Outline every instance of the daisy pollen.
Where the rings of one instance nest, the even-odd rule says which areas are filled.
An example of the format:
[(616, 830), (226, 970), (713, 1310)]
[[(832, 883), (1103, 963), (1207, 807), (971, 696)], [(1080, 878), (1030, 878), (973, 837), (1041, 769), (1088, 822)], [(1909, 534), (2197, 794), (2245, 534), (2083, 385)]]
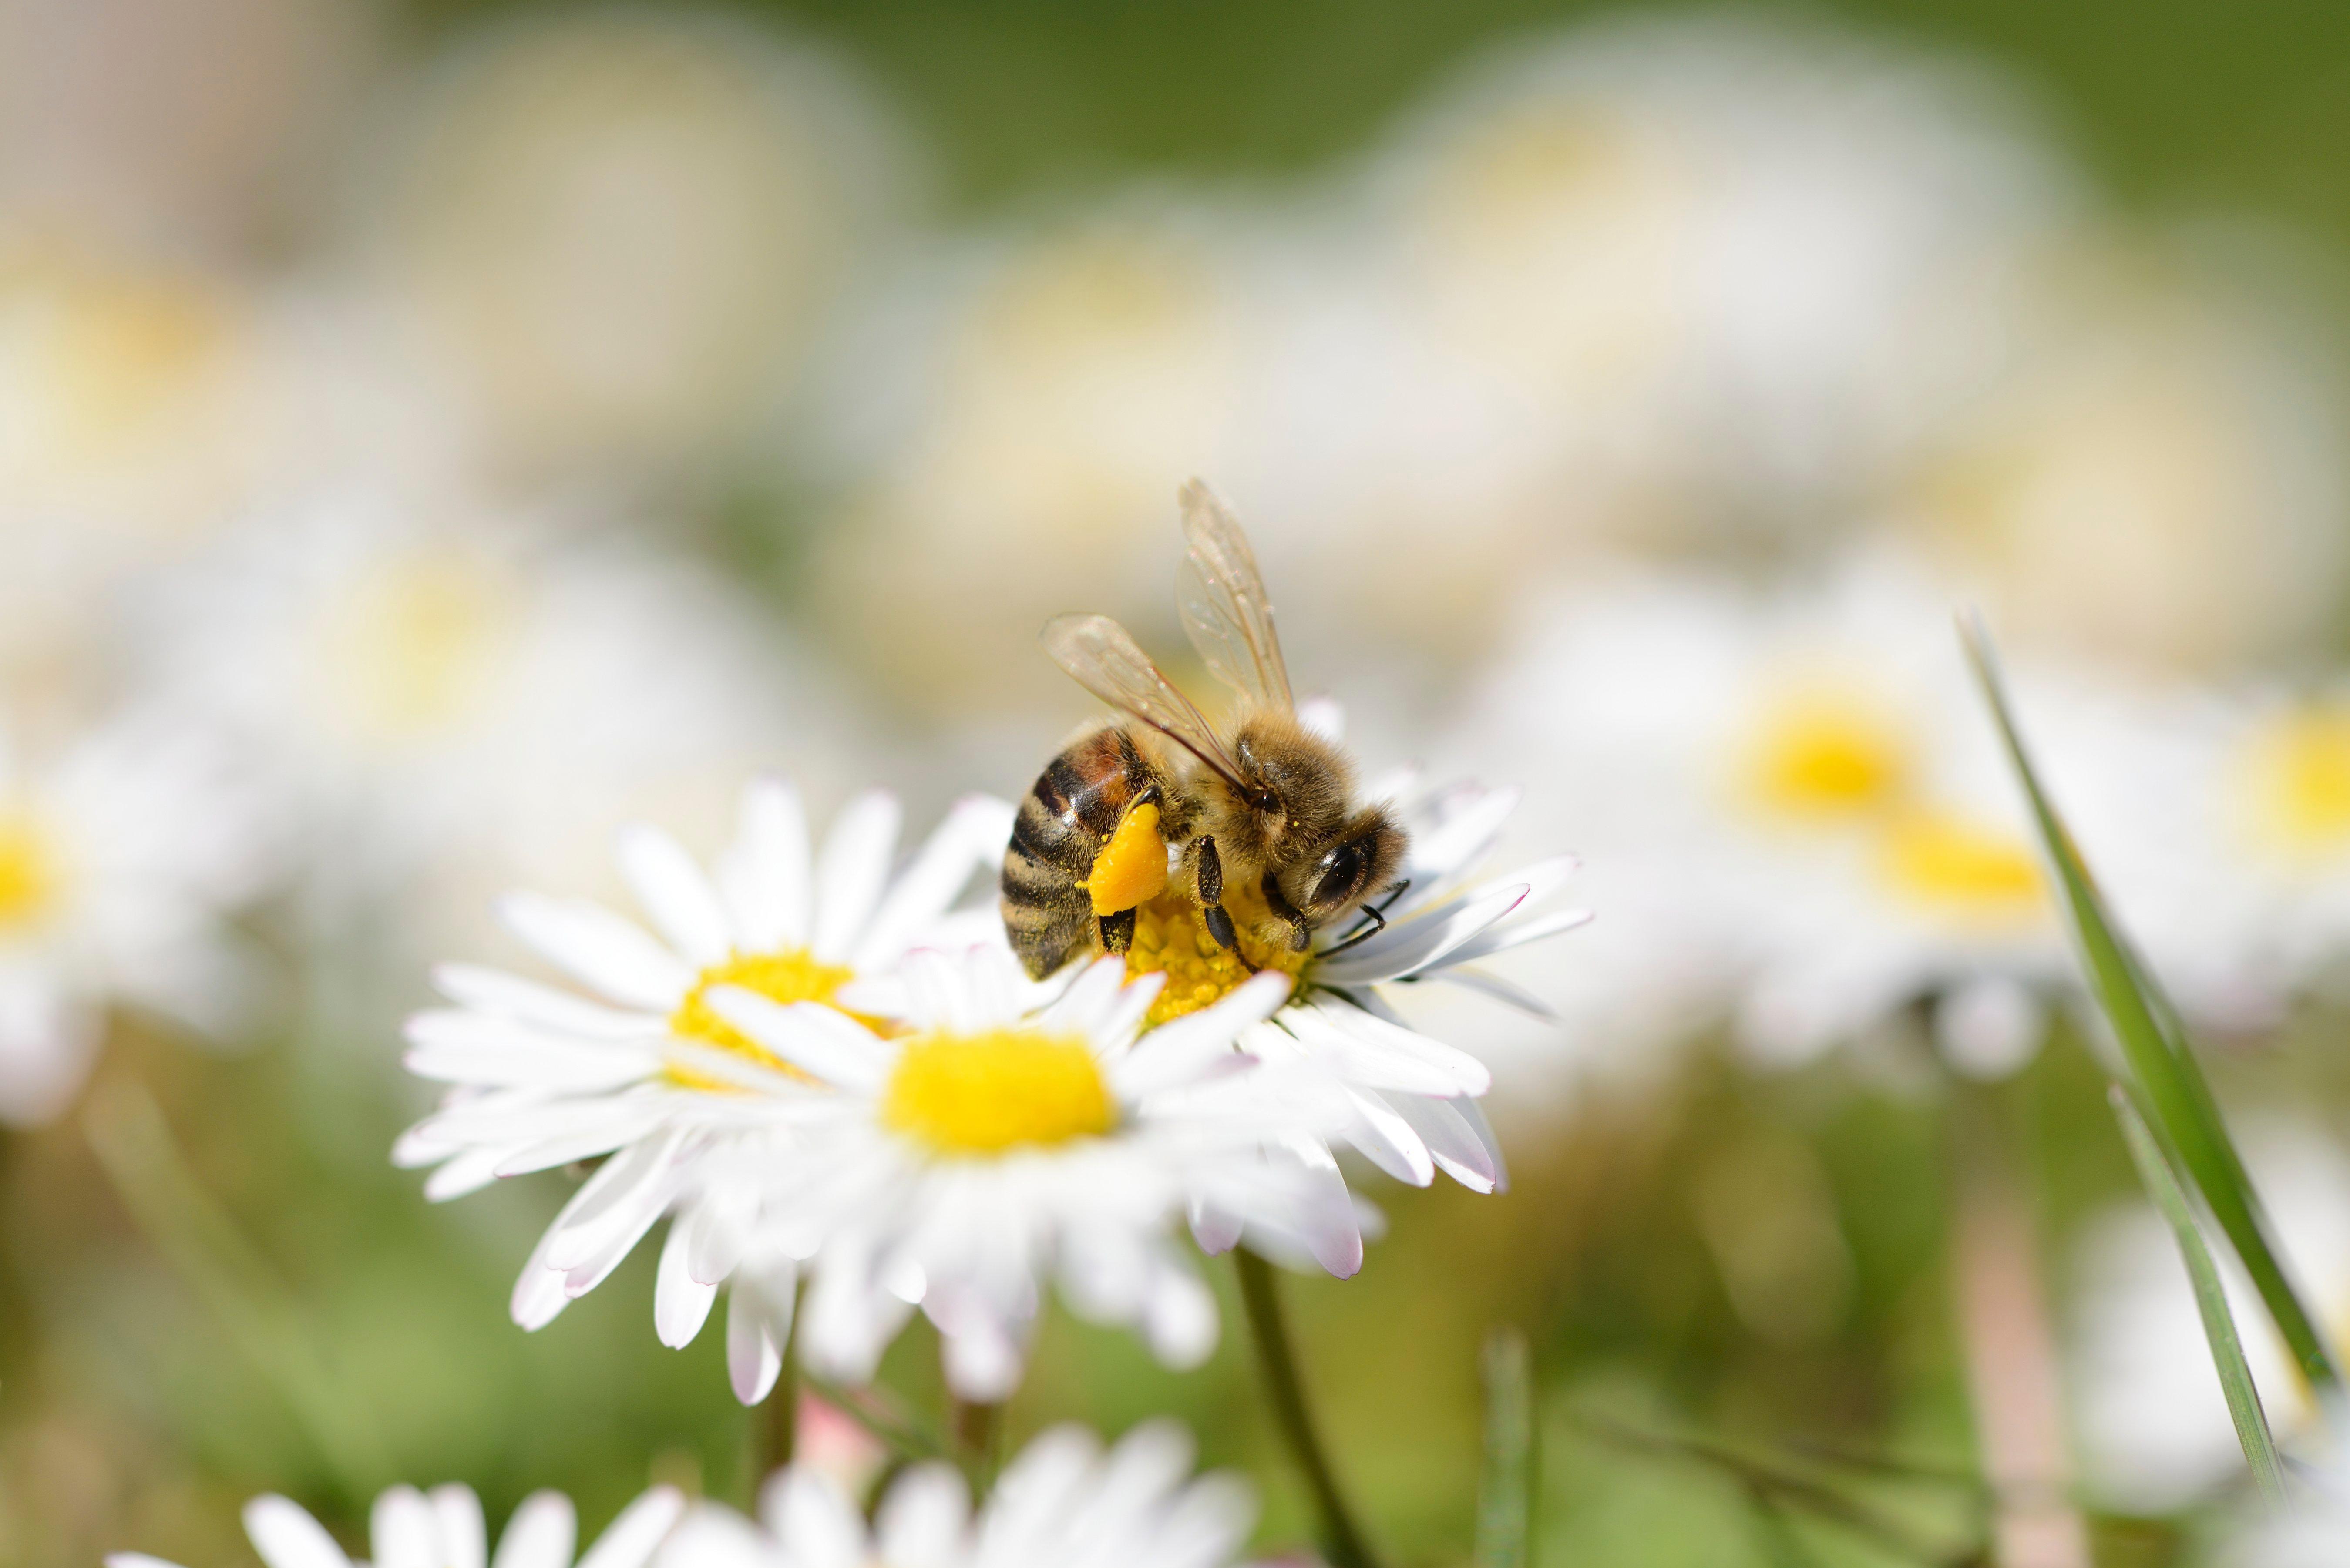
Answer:
[(1909, 769), (1906, 739), (1887, 716), (1846, 695), (1816, 695), (1787, 703), (1767, 722), (1753, 742), (1752, 784), (1762, 802), (1780, 815), (1812, 820), (1863, 815), (1884, 806), (1898, 794)]
[(2032, 920), (2043, 911), (2044, 888), (2038, 861), (2022, 838), (1942, 813), (1921, 813), (1903, 818), (1887, 829), (1881, 848), (1881, 870), (1891, 888), (1909, 899), (1957, 918), (1989, 924), (2008, 924)]
[(989, 1156), (1028, 1146), (1051, 1146), (1111, 1132), (1117, 1121), (1115, 1099), (1085, 1039), (1001, 1027), (977, 1033), (934, 1033), (908, 1042), (885, 1089), (880, 1115), (883, 1124), (947, 1155)]
[(2350, 704), (2315, 704), (2281, 717), (2254, 743), (2250, 760), (2251, 783), (2261, 835), (2283, 849), (2326, 853), (2350, 840)]
[[(702, 969), (695, 984), (671, 1015), (668, 1028), (678, 1038), (703, 1043), (778, 1070), (794, 1071), (733, 1026), (710, 1007), (706, 999), (712, 989), (725, 985), (743, 989), (784, 1005), (803, 1002), (830, 1004), (840, 989), (857, 976), (852, 965), (824, 961), (804, 948), (745, 954), (737, 950), (723, 961)], [(689, 1087), (719, 1088), (717, 1082), (687, 1067), (673, 1063), (666, 1069), (671, 1080)]]
[(40, 825), (28, 811), (0, 811), (0, 929), (33, 924), (58, 895), (62, 873), (54, 852)]
[(1271, 969), (1296, 977), (1305, 969), (1310, 954), (1261, 944), (1252, 934), (1255, 919), (1266, 913), (1261, 897), (1240, 886), (1226, 889), (1226, 905), (1233, 915), (1241, 949), (1237, 954), (1222, 947), (1209, 931), (1201, 908), (1180, 893), (1165, 893), (1140, 905), (1127, 957), (1127, 976), (1132, 981), (1152, 973), (1165, 973), (1166, 981), (1146, 1017), (1146, 1026), (1154, 1026), (1210, 1006), (1246, 981), (1253, 971)]

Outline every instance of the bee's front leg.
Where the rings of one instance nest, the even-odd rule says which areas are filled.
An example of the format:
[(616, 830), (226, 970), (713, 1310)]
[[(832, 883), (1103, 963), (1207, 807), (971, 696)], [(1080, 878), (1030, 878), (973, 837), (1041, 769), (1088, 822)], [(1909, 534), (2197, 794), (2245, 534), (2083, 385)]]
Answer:
[(1198, 841), (1196, 869), (1196, 887), (1205, 925), (1212, 938), (1253, 971), (1255, 967), (1240, 952), (1235, 927), (1228, 912), (1222, 906), (1223, 881), (1221, 857), (1212, 837), (1202, 836)]
[(1281, 890), (1274, 874), (1268, 868), (1262, 880), (1261, 892), (1272, 915), (1290, 927), (1289, 946), (1293, 951), (1305, 951), (1310, 942), (1312, 930), (1303, 913), (1288, 901)]

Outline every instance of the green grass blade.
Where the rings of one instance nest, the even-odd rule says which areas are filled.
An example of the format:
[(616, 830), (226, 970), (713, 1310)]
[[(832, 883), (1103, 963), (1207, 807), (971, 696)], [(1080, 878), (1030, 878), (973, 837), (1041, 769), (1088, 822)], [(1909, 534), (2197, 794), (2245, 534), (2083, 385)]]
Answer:
[(2284, 1471), (2250, 1369), (2218, 1270), (2196, 1222), (2191, 1207), (2168, 1162), (2126, 1091), (2118, 1084), (2109, 1088), (2109, 1098), (2145, 1188), (2175, 1237), (2192, 1282), (2198, 1308), (2234, 1425), (2259, 1493), (2272, 1508), (2282, 1508), (2287, 1501)]
[(2335, 1405), (2342, 1381), (2314, 1320), (2293, 1286), (2272, 1240), (2272, 1229), (2174, 1010), (2114, 921), (2071, 836), (2047, 796), (2023, 743), (1986, 635), (1978, 623), (1961, 626), (1966, 650), (2026, 794), (2035, 823), (2064, 893), (2090, 984), (2120, 1044), (2151, 1135), (2174, 1168), (2187, 1174), (2251, 1279), (2303, 1375), (2325, 1406)]
[(1486, 1396), (1483, 1469), (1481, 1480), (1474, 1560), (1478, 1568), (1531, 1568), (1533, 1506), (1536, 1468), (1534, 1460), (1534, 1406), (1529, 1353), (1523, 1337), (1515, 1328), (1496, 1328), (1487, 1338), (1482, 1357)]

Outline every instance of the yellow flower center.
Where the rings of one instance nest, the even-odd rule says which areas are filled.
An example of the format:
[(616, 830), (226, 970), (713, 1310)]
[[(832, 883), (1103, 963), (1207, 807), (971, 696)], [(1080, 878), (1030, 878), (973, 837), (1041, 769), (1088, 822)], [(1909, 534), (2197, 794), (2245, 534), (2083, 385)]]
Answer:
[(1890, 887), (1913, 902), (1971, 922), (2004, 924), (2031, 919), (2043, 909), (2043, 883), (2039, 864), (2022, 839), (1945, 815), (1920, 813), (1889, 826), (1880, 846), (1882, 872)]
[[(1210, 934), (1199, 908), (1181, 893), (1168, 892), (1138, 906), (1135, 933), (1127, 958), (1128, 980), (1164, 971), (1167, 981), (1145, 1018), (1148, 1028), (1208, 1007), (1250, 979), (1252, 971)], [(1309, 954), (1264, 945), (1253, 937), (1250, 928), (1268, 913), (1260, 895), (1249, 889), (1228, 886), (1224, 901), (1238, 931), (1242, 955), (1260, 969), (1274, 968), (1295, 976), (1305, 969)]]
[(996, 1157), (1023, 1146), (1048, 1147), (1109, 1132), (1116, 1124), (1116, 1105), (1088, 1044), (1081, 1037), (1047, 1035), (1032, 1030), (1001, 1029), (975, 1034), (931, 1033), (909, 1041), (888, 1084), (881, 1110), (881, 1122), (941, 1155)]
[(1757, 798), (1774, 814), (1814, 822), (1862, 815), (1881, 809), (1898, 794), (1909, 769), (1906, 737), (1888, 715), (1848, 698), (1812, 697), (1791, 702), (1768, 717), (1753, 742), (1751, 779)]
[[(715, 1047), (796, 1076), (806, 1076), (727, 1023), (708, 1004), (707, 994), (713, 987), (736, 986), (784, 1005), (803, 1002), (828, 1002), (855, 972), (848, 966), (821, 962), (803, 949), (785, 952), (733, 956), (704, 970), (669, 1021), (674, 1036)], [(721, 1092), (733, 1086), (687, 1067), (672, 1065), (666, 1070), (670, 1081), (687, 1087)], [(853, 1014), (870, 1026), (875, 1021)]]
[(335, 687), (330, 699), (346, 718), (370, 739), (397, 742), (443, 728), (458, 721), (481, 693), (499, 638), (506, 588), (485, 565), (454, 556), (418, 553), (414, 557), (388, 564), (359, 584), (339, 607), (326, 631)]
[(0, 930), (31, 925), (51, 903), (59, 890), (60, 876), (54, 852), (28, 812), (0, 810)]
[(2262, 839), (2280, 848), (2305, 852), (2334, 850), (2350, 843), (2350, 705), (2334, 703), (2307, 708), (2283, 718), (2255, 741), (2248, 763), (2256, 831)]

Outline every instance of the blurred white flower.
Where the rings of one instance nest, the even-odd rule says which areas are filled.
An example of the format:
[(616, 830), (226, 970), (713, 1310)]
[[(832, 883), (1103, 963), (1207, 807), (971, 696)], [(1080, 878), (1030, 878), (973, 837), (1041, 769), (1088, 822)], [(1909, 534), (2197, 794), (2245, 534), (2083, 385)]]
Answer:
[(1684, 986), (1733, 1013), (1742, 1043), (1764, 1061), (1796, 1062), (1896, 1022), (1912, 1005), (1931, 1002), (1938, 1042), (1961, 1069), (1996, 1075), (2014, 1067), (2038, 1043), (2045, 998), (2070, 986), (2072, 961), (2047, 897), (2029, 823), (1981, 701), (1967, 677), (1947, 603), (1897, 561), (1851, 562), (1826, 584), (1767, 592), (1712, 580), (1624, 579), (1554, 602), (1534, 616), (1527, 645), (1483, 693), (1456, 747), (1534, 783), (1537, 820), (1569, 826), (1609, 888), (1643, 882), (1622, 912), (1607, 903), (1623, 968), (1603, 967), (1592, 985), (1622, 994), (1583, 999), (1614, 1020), (1685, 1017), (1690, 997), (1658, 997), (1659, 984)]
[(456, 497), (432, 510), (353, 491), (265, 520), (217, 556), (168, 584), (141, 629), (151, 681), (178, 707), (224, 729), (280, 778), (311, 839), (312, 908), (330, 932), (398, 892), (400, 916), (420, 937), (469, 932), (494, 894), (517, 884), (576, 885), (600, 867), (610, 826), (637, 813), (675, 819), (688, 799), (707, 812), (787, 742), (825, 786), (857, 764), (851, 732), (794, 651), (724, 583), (700, 566), (626, 544), (569, 538)]
[[(1116, 959), (1087, 966), (1043, 1007), (1002, 942), (911, 956), (896, 988), (844, 991), (843, 1007), (889, 1007), (896, 1027), (885, 1037), (837, 1010), (805, 1003), (784, 1007), (741, 988), (712, 991), (710, 1008), (785, 1065), (735, 1077), (759, 1093), (743, 1115), (773, 1129), (763, 1142), (739, 1140), (703, 1167), (683, 1227), (730, 1255), (750, 1241), (811, 1262), (799, 1345), (809, 1366), (851, 1381), (869, 1378), (884, 1348), (917, 1305), (941, 1331), (947, 1382), (962, 1398), (996, 1401), (1017, 1387), (1047, 1277), (1078, 1316), (1139, 1328), (1161, 1361), (1184, 1367), (1204, 1360), (1217, 1336), (1215, 1300), (1170, 1232), (1183, 1214), (1232, 1217), (1201, 1242), (1218, 1250), (1244, 1237), (1280, 1256), (1315, 1251), (1314, 1237), (1356, 1229), (1349, 1198), (1278, 1151), (1319, 1128), (1313, 1097), (1286, 1092), (1294, 1075), (1233, 1048), (1287, 996), (1287, 977), (1266, 973), (1208, 1007), (1142, 1033), (1159, 982), (1126, 984)], [(754, 1398), (774, 1376), (772, 1350), (751, 1369), (736, 1364), (737, 1392)]]
[(2133, 660), (2156, 670), (2211, 670), (2307, 652), (2335, 624), (2350, 574), (2350, 483), (2338, 434), (2350, 404), (2320, 329), (2279, 278), (2230, 279), (2212, 265), (2074, 240), (2030, 257), (1983, 297), (1954, 306), (1972, 313), (1981, 340), (2003, 346), (1978, 388), (1952, 400), (1921, 438), (1888, 500), (1893, 519), (1963, 572), (2011, 634), (2032, 644)]
[(910, 702), (943, 712), (1000, 711), (1060, 691), (1062, 678), (1035, 650), (1035, 629), (1049, 617), (1082, 604), (1131, 618), (1157, 575), (1167, 496), (1226, 448), (1251, 351), (1239, 255), (1244, 230), (1236, 214), (1131, 201), (1035, 234), (976, 241), (903, 283), (827, 395), (837, 412), (846, 493), (816, 564), (835, 631), (889, 677)]
[(2065, 182), (2019, 128), (2012, 105), (1959, 71), (1832, 33), (1718, 17), (1620, 22), (1568, 32), (1535, 52), (1520, 46), (1462, 78), (1385, 151), (1372, 179), (1384, 234), (1405, 271), (1392, 305), (1450, 358), (1542, 408), (1548, 440), (1525, 452), (1555, 493), (1554, 526), (1647, 541), (1799, 535), (1833, 522), (1980, 350), (1943, 325), (1944, 300), (1970, 289), (2066, 211)]
[[(396, 1487), (377, 1497), (370, 1514), (372, 1568), (477, 1568), (492, 1561), (481, 1501), (470, 1487), (451, 1482), (422, 1492), (411, 1487)], [(249, 1501), (243, 1511), (247, 1535), (267, 1568), (369, 1568), (368, 1563), (350, 1557), (313, 1515), (282, 1496), (265, 1494)], [(571, 1500), (554, 1491), (538, 1491), (525, 1499), (509, 1521), (495, 1551), (496, 1568), (572, 1568), (577, 1523)], [(687, 1504), (676, 1488), (656, 1486), (622, 1510), (580, 1561), (603, 1568), (645, 1568), (676, 1528)], [(144, 1553), (119, 1552), (106, 1557), (107, 1568), (175, 1568)]]
[(224, 922), (234, 909), (260, 890), (277, 861), (256, 794), (234, 755), (210, 739), (147, 714), (114, 721), (47, 754), (17, 753), (0, 731), (0, 1121), (21, 1125), (46, 1121), (62, 1112), (82, 1083), (105, 1033), (107, 1008), (117, 1002), (151, 1010), (204, 1035), (230, 1036), (259, 999), (255, 960)]
[[(674, 1045), (690, 1042), (775, 1071), (785, 1064), (712, 1009), (712, 990), (738, 987), (775, 1004), (833, 1003), (845, 986), (887, 974), (914, 944), (948, 936), (950, 905), (1009, 837), (1011, 807), (980, 796), (961, 803), (902, 869), (891, 871), (901, 812), (891, 795), (868, 792), (845, 808), (819, 850), (813, 845), (797, 791), (768, 780), (743, 792), (738, 835), (708, 876), (666, 832), (640, 825), (621, 831), (615, 850), (621, 875), (660, 937), (591, 901), (515, 893), (501, 903), (505, 923), (545, 959), (598, 995), (593, 1001), (499, 971), (451, 963), (436, 971), (436, 984), (457, 1007), (419, 1012), (408, 1022), (411, 1071), (456, 1086), (441, 1109), (402, 1136), (394, 1157), (401, 1166), (438, 1166), (424, 1190), (435, 1201), (470, 1192), (494, 1179), (605, 1155), (612, 1157), (556, 1218), (524, 1267), (512, 1301), (515, 1321), (535, 1330), (604, 1279), (691, 1185), (691, 1172), (730, 1137), (756, 1134), (761, 1118), (733, 1085), (681, 1062)], [(656, 1326), (664, 1343), (681, 1346), (697, 1335), (720, 1284), (733, 1274), (781, 1275), (787, 1288), (734, 1296), (728, 1338), (745, 1401), (764, 1396), (788, 1329), (794, 1262), (747, 1254), (740, 1237), (694, 1233), (727, 1210), (723, 1191), (672, 1226), (656, 1294)]]
[(109, 650), (98, 646), (123, 580), (199, 543), (246, 500), (266, 458), (267, 414), (254, 306), (231, 282), (192, 269), (166, 265), (61, 234), (13, 232), (0, 223), (0, 686), (17, 702), (78, 697)]
[(1255, 1508), (1244, 1482), (1224, 1472), (1192, 1478), (1192, 1442), (1179, 1424), (1162, 1419), (1138, 1426), (1105, 1452), (1097, 1437), (1074, 1424), (1053, 1428), (1034, 1439), (1004, 1470), (975, 1517), (962, 1476), (942, 1462), (921, 1463), (897, 1475), (876, 1505), (872, 1521), (830, 1478), (798, 1465), (776, 1473), (763, 1486), (756, 1522), (713, 1503), (695, 1507), (662, 1550), (658, 1568), (1225, 1568), (1244, 1544)]
[[(2168, 1512), (2186, 1507), (2243, 1474), (2244, 1463), (2183, 1262), (2168, 1226), (2147, 1207), (2134, 1205), (2106, 1216), (2087, 1231), (2080, 1246), (2069, 1355), (2072, 1403), (2087, 1480), (2113, 1505), (2137, 1512)], [(2241, 1141), (2282, 1251), (2316, 1320), (2340, 1339), (2340, 1325), (2350, 1321), (2350, 1158), (2338, 1140), (2304, 1121), (2272, 1120), (2248, 1122)], [(2288, 1447), (2313, 1432), (2316, 1412), (2254, 1289), (2223, 1249), (2218, 1249), (2233, 1317), (2271, 1424)]]
[(2331, 1568), (2350, 1559), (2350, 1465), (2337, 1454), (2317, 1468), (2303, 1472), (2282, 1517), (2264, 1516), (2240, 1525), (2215, 1557), (2222, 1568)]
[(800, 360), (899, 179), (890, 135), (839, 65), (725, 13), (637, 8), (556, 15), (495, 27), (432, 72), (390, 139), (396, 153), (383, 190), (366, 192), (388, 286), (414, 306), (489, 437), (492, 462), (525, 465), (677, 464), (735, 451), (764, 431), (799, 371)]

